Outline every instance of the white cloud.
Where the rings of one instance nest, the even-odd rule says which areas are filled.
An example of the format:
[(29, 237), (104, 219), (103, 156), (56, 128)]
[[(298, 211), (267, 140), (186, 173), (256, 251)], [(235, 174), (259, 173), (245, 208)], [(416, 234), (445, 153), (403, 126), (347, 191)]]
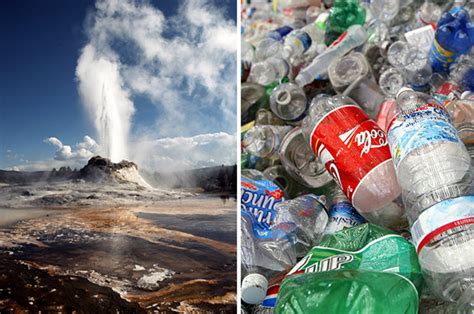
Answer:
[(236, 136), (221, 132), (216, 133), (202, 134), (191, 137), (186, 137), (164, 138), (156, 140), (147, 140), (137, 143), (137, 147), (141, 150), (133, 150), (136, 152), (134, 156), (138, 163), (142, 167), (150, 171), (169, 172), (180, 170), (225, 164), (226, 165), (232, 165), (236, 163)]
[[(89, 40), (78, 61), (77, 73), (82, 98), (98, 131), (100, 145), (109, 152), (119, 150), (118, 159), (129, 157), (126, 150), (120, 150), (115, 147), (130, 144), (117, 142), (117, 138), (127, 140), (134, 105), (129, 101), (136, 95), (146, 96), (159, 110), (160, 115), (155, 118), (157, 124), (150, 128), (154, 133), (154, 137), (171, 137), (208, 132), (226, 131), (232, 133), (236, 131), (236, 55), (238, 39), (235, 23), (226, 17), (220, 7), (204, 0), (192, 0), (184, 1), (175, 16), (165, 17), (162, 12), (146, 1), (136, 1), (118, 0), (104, 1), (98, 0), (96, 4), (96, 10), (87, 28)], [(107, 107), (103, 105), (103, 80), (114, 91), (104, 91), (110, 103)], [(104, 124), (104, 114), (110, 119)]]
[(56, 147), (56, 151), (54, 156), (54, 160), (59, 161), (68, 161), (73, 160), (79, 162), (85, 163), (91, 157), (100, 153), (100, 149), (97, 143), (90, 136), (85, 136), (82, 142), (75, 144), (75, 150), (72, 149), (70, 145), (64, 145), (58, 138), (54, 137), (50, 137), (44, 140), (45, 143), (48, 143)]

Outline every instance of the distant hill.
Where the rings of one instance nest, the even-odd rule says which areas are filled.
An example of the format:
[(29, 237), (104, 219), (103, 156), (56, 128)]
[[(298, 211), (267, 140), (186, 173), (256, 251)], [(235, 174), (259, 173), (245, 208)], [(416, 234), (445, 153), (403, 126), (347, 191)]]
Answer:
[(143, 170), (139, 172), (140, 176), (137, 178), (138, 173), (136, 164), (127, 161), (123, 161), (119, 163), (112, 163), (108, 159), (97, 156), (91, 158), (86, 166), (78, 170), (67, 167), (63, 167), (49, 171), (14, 171), (0, 170), (0, 183), (18, 185), (22, 185), (46, 182), (50, 183), (66, 181), (83, 180), (87, 182), (119, 182), (124, 180), (133, 181), (142, 185), (146, 184), (138, 180), (142, 177), (150, 184), (155, 187), (166, 188), (200, 188), (207, 192), (227, 192), (233, 194), (237, 192), (237, 166), (219, 166), (173, 172), (151, 172)]

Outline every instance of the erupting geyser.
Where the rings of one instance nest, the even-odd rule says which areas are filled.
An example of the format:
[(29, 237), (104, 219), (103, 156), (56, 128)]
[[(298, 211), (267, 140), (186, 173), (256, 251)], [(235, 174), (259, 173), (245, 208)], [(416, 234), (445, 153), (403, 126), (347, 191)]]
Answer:
[(78, 62), (76, 70), (76, 75), (79, 82), (79, 93), (89, 116), (93, 122), (98, 134), (99, 142), (103, 155), (107, 157), (113, 162), (118, 162), (128, 158), (127, 146), (130, 127), (130, 121), (134, 111), (134, 107), (133, 103), (129, 98), (129, 94), (124, 87), (123, 81), (120, 75), (120, 65), (119, 61), (112, 57), (104, 55), (97, 51), (92, 44), (88, 44), (84, 48)]

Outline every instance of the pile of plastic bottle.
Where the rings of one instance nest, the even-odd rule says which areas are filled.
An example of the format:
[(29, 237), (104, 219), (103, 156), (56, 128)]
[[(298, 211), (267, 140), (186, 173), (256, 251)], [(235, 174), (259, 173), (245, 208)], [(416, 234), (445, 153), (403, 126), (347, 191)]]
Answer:
[(241, 313), (474, 313), (474, 170), (474, 1), (435, 0), (283, 0), (271, 1), (242, 1), (241, 55), (242, 59), (241, 84), (241, 227), (241, 290)]

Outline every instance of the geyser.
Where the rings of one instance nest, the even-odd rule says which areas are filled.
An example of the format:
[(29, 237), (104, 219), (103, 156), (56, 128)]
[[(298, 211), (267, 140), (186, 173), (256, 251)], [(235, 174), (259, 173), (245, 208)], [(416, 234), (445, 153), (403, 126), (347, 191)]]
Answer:
[(107, 157), (113, 162), (118, 162), (128, 158), (127, 146), (130, 128), (130, 124), (131, 118), (134, 112), (134, 106), (129, 94), (124, 87), (123, 81), (120, 75), (120, 62), (111, 56), (106, 56), (97, 51), (92, 44), (88, 44), (83, 48), (76, 70), (76, 75), (79, 82), (79, 93), (89, 116), (93, 122), (99, 139), (99, 143), (102, 150), (102, 154)]

